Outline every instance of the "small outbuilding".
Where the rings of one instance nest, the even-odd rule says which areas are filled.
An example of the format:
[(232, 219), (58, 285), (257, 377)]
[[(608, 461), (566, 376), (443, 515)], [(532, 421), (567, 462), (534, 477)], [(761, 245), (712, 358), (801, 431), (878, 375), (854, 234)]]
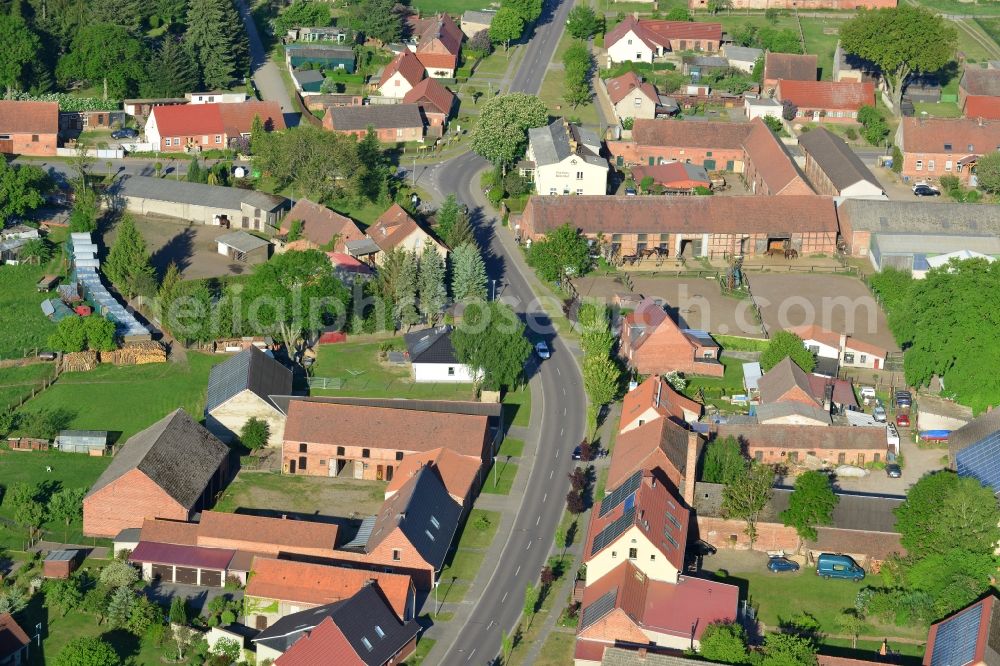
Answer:
[(77, 550), (62, 549), (51, 551), (47, 554), (43, 562), (43, 575), (46, 578), (63, 579), (68, 579), (72, 573), (78, 568), (81, 553)]
[(266, 262), (269, 256), (270, 242), (241, 230), (233, 232), (224, 234), (216, 239), (218, 254), (226, 256), (233, 260), (249, 264), (257, 264)]
[(227, 442), (234, 441), (247, 420), (255, 418), (267, 421), (270, 433), (269, 443), (276, 446), (281, 444), (284, 427), (284, 415), (273, 402), (271, 396), (292, 394), (293, 373), (269, 354), (251, 346), (212, 369), (209, 376), (205, 414), (206, 427), (218, 438)]
[(96, 456), (103, 456), (108, 444), (108, 431), (79, 430), (62, 430), (55, 439), (55, 445), (60, 451), (74, 453), (84, 453)]
[(450, 336), (452, 330), (450, 326), (442, 326), (434, 329), (428, 329), (407, 334), (404, 337), (416, 382), (474, 382), (476, 378), (473, 369), (457, 360)]
[(314, 69), (298, 69), (292, 71), (291, 75), (296, 88), (302, 95), (315, 94), (319, 94), (325, 78), (320, 70)]

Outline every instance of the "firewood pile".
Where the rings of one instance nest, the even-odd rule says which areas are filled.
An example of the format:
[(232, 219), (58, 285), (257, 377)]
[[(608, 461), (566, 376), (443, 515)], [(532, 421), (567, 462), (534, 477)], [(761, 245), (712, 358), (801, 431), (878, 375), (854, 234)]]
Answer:
[(107, 352), (101, 352), (101, 362), (117, 365), (139, 365), (153, 363), (165, 363), (167, 359), (167, 352), (163, 345), (155, 341), (139, 341), (126, 344), (118, 350)]
[(64, 354), (62, 358), (62, 370), (65, 372), (74, 372), (89, 371), (95, 369), (99, 364), (98, 353), (93, 351), (85, 351), (81, 352), (73, 352)]

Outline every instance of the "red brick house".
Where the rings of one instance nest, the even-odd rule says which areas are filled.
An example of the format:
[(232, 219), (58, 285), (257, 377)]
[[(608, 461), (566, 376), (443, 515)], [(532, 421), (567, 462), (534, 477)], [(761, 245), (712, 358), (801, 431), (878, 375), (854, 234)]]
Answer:
[(704, 629), (714, 622), (734, 621), (737, 616), (740, 592), (736, 586), (696, 577), (685, 577), (677, 583), (660, 581), (646, 575), (632, 561), (624, 561), (609, 574), (585, 589), (574, 655), (576, 666), (598, 666), (607, 648), (626, 644), (632, 649), (647, 648), (651, 651), (667, 649), (678, 651), (698, 648)]
[(743, 143), (745, 158), (745, 169), (742, 177), (752, 194), (766, 196), (793, 195), (813, 195), (814, 191), (784, 145), (760, 118), (750, 121), (751, 130)]
[(178, 409), (151, 426), (133, 436), (124, 444), (111, 463), (90, 489), (83, 501), (83, 531), (85, 535), (110, 538), (127, 528), (141, 527), (145, 518), (164, 518), (183, 521), (189, 520), (193, 514), (210, 506), (229, 479), (229, 448), (183, 410)]
[(458, 65), (462, 42), (464, 36), (460, 28), (448, 14), (443, 13), (425, 18), (409, 16), (406, 22), (410, 32), (410, 47), (426, 70), (428, 76), (434, 78), (453, 78)]
[(818, 80), (818, 56), (814, 54), (791, 54), (771, 52), (766, 52), (764, 66), (764, 87), (766, 91), (775, 90), (779, 80), (812, 81)]
[(377, 251), (374, 257), (375, 264), (381, 264), (387, 253), (397, 248), (418, 254), (422, 253), (428, 241), (442, 257), (446, 258), (449, 251), (447, 247), (428, 232), (405, 210), (397, 202), (384, 211), (371, 226), (366, 229), (367, 236), (377, 247)]
[(722, 24), (684, 21), (675, 21), (648, 19), (638, 19), (633, 16), (628, 16), (606, 33), (605, 44), (609, 60), (613, 62), (633, 61), (650, 63), (669, 52), (688, 51), (714, 53), (719, 50), (722, 39)]
[(1000, 146), (1000, 123), (970, 118), (956, 119), (903, 118), (898, 127), (895, 142), (903, 156), (902, 175), (921, 180), (938, 178), (943, 175), (956, 175), (963, 184), (969, 184), (974, 172), (976, 162), (980, 156), (997, 150)]
[(623, 433), (660, 418), (669, 418), (679, 425), (696, 422), (701, 416), (703, 409), (702, 405), (684, 396), (676, 391), (659, 375), (652, 375), (637, 387), (626, 394), (623, 399), (619, 425), (619, 433)]
[(423, 122), (418, 104), (395, 104), (393, 105), (372, 105), (356, 107), (329, 107), (322, 120), (323, 126), (327, 130), (343, 134), (350, 134), (361, 138), (372, 128), (381, 143), (398, 143), (420, 141), (423, 137)]
[(888, 448), (886, 431), (879, 427), (830, 426), (818, 427), (807, 425), (718, 425), (713, 428), (715, 437), (733, 436), (739, 441), (749, 457), (761, 463), (794, 466), (804, 464), (811, 460), (830, 466), (843, 465), (854, 465), (861, 466), (873, 462), (884, 462)]
[(719, 346), (706, 332), (680, 328), (669, 316), (662, 305), (648, 298), (642, 301), (636, 309), (623, 319), (620, 355), (641, 374), (662, 374), (672, 371), (690, 374), (722, 377), (725, 368), (718, 362)]
[(350, 598), (287, 616), (254, 638), (259, 660), (277, 657), (274, 661), (275, 666), (312, 666), (323, 663), (334, 663), (345, 666), (387, 666), (400, 663), (414, 653), (421, 628), (415, 620), (402, 622), (395, 616), (376, 586), (368, 586), (361, 589)]
[(409, 104), (417, 104), (425, 121), (428, 136), (441, 136), (454, 109), (456, 96), (434, 78), (427, 78), (415, 85), (403, 98), (403, 102)]
[(231, 140), (241, 137), (249, 137), (255, 117), (260, 117), (266, 131), (284, 130), (286, 126), (280, 106), (277, 102), (257, 101), (248, 101), (240, 103), (194, 104), (153, 107), (144, 129), (146, 141), (152, 144), (154, 150), (166, 152), (181, 152), (229, 149)]
[(301, 222), (300, 236), (298, 240), (286, 242), (285, 250), (296, 250), (328, 248), (335, 252), (344, 252), (346, 243), (364, 239), (365, 235), (355, 221), (326, 207), (306, 199), (299, 199), (282, 220), (279, 233), (286, 236), (291, 230), (293, 221)]
[(797, 107), (796, 122), (856, 123), (858, 112), (862, 106), (875, 106), (875, 84), (849, 81), (810, 81), (778, 80), (775, 97), (782, 102), (789, 101)]
[(858, 408), (853, 386), (850, 381), (805, 372), (787, 356), (774, 367), (757, 380), (761, 406), (792, 402), (819, 409), (828, 414), (832, 408), (840, 411)]
[(58, 144), (59, 120), (58, 102), (44, 102), (0, 100), (0, 153), (39, 156), (56, 156)]
[(283, 469), (285, 473), (318, 476), (339, 476), (358, 479), (392, 481), (398, 468), (407, 455), (447, 448), (459, 454), (483, 461), (486, 457), (489, 439), (489, 416), (414, 409), (330, 403), (296, 399), (289, 402), (283, 448)]
[(696, 471), (703, 447), (703, 440), (697, 433), (690, 431), (668, 419), (661, 418), (622, 433), (618, 436), (608, 474), (606, 488), (611, 489), (620, 485), (638, 471), (659, 468), (683, 499), (689, 506), (693, 500)]
[(958, 104), (963, 111), (965, 117), (975, 119), (980, 118), (996, 120), (1000, 118), (1000, 69), (984, 69), (976, 65), (967, 66), (960, 81), (959, 88)]
[(471, 507), (475, 493), (481, 485), (484, 469), (482, 460), (475, 456), (462, 455), (448, 448), (439, 448), (430, 451), (405, 455), (385, 490), (385, 496), (387, 500), (401, 490), (407, 481), (425, 467), (436, 473), (452, 498), (466, 510)]
[(381, 96), (399, 99), (403, 97), (424, 78), (425, 72), (424, 67), (411, 50), (403, 50), (383, 69), (382, 74), (375, 88)]
[(10, 613), (2, 613), (0, 617), (0, 663), (4, 666), (20, 666), (28, 664), (31, 639), (18, 624)]

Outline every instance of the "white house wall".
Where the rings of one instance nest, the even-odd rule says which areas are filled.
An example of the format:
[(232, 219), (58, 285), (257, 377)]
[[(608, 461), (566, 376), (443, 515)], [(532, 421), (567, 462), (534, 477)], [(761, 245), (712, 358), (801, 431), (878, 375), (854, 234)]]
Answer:
[(676, 584), (679, 572), (659, 549), (652, 544), (638, 527), (633, 526), (612, 543), (586, 562), (586, 585), (589, 586), (609, 573), (623, 562), (629, 560), (629, 548), (637, 548), (637, 557), (631, 562), (648, 577), (655, 580)]
[[(476, 380), (468, 365), (458, 363), (454, 364), (436, 363), (413, 363), (414, 381), (418, 383), (472, 383)], [(450, 375), (449, 368), (453, 371)]]
[(266, 421), (269, 427), (268, 446), (281, 447), (283, 440), (286, 417), (272, 405), (250, 390), (244, 390), (212, 410), (206, 418), (206, 428), (224, 442), (231, 442), (238, 438), (239, 433), (248, 419), (257, 418)]
[[(574, 155), (556, 164), (535, 167), (535, 175), (536, 192), (540, 195), (561, 194), (605, 195), (607, 191), (607, 185), (608, 167), (591, 164), (579, 157)], [(577, 173), (582, 173), (583, 178), (577, 178)]]
[(630, 30), (607, 49), (609, 59), (613, 62), (625, 62), (630, 61), (652, 63), (653, 57), (653, 50), (637, 37), (634, 32)]

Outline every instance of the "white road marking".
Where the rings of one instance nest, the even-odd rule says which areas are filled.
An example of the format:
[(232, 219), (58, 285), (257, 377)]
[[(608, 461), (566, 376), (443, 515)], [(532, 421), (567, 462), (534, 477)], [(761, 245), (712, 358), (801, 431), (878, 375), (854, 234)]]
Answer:
[(468, 659), (467, 657), (467, 661), (471, 661), (472, 658), (475, 653), (477, 648), (474, 648), (470, 653)]
[(567, 413), (567, 409), (565, 406), (563, 410), (563, 415), (566, 415)]
[(556, 367), (556, 370), (557, 374), (561, 376), (561, 372), (560, 368)]
[(526, 550), (530, 550), (530, 549), (532, 542), (533, 541), (529, 541), (526, 547)]
[(537, 527), (540, 523), (540, 518), (541, 516), (539, 515), (536, 520), (536, 525)]
[(563, 395), (565, 396), (567, 393), (565, 387), (563, 387), (562, 390)]
[(522, 567), (518, 566), (515, 572), (515, 578), (518, 576), (521, 568)]
[(487, 631), (493, 626), (494, 622), (492, 619), (487, 626)]
[(550, 479), (552, 479), (554, 474), (554, 470), (550, 470)]
[(547, 493), (545, 493), (543, 497), (543, 504), (547, 499)]
[(555, 451), (555, 457), (558, 458), (559, 456), (559, 451), (558, 447)]
[(508, 595), (508, 592), (505, 592), (502, 598), (501, 603), (501, 604), (504, 603)]
[(562, 437), (564, 434), (564, 428), (561, 428), (560, 431), (560, 436)]

